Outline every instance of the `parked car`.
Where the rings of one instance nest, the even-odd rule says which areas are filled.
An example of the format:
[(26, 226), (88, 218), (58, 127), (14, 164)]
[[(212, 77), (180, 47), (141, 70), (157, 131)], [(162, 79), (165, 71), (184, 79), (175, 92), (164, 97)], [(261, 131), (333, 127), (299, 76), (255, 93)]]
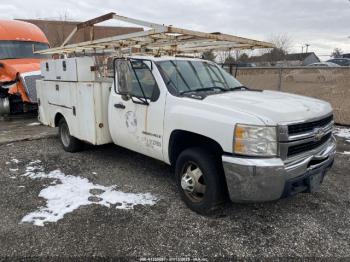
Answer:
[(331, 62), (337, 64), (341, 66), (350, 66), (350, 59), (348, 58), (333, 58), (335, 59), (331, 59), (326, 62)]
[(341, 66), (337, 64), (332, 62), (319, 62), (317, 63), (313, 63), (306, 66), (310, 67), (339, 67)]
[(239, 67), (257, 67), (255, 63), (248, 63), (242, 62), (238, 62), (236, 66)]

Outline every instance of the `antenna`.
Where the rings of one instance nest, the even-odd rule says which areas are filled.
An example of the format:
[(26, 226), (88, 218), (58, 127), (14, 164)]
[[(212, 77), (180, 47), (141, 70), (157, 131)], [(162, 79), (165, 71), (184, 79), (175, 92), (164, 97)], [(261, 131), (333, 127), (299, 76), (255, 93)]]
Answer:
[(306, 48), (306, 53), (308, 53), (308, 51), (310, 44), (305, 44)]

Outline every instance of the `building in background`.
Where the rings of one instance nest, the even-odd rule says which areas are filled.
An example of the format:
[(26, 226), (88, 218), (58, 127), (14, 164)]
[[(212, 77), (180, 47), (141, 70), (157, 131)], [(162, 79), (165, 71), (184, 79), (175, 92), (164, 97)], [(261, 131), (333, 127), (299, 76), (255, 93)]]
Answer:
[[(28, 22), (33, 24), (37, 26), (44, 32), (48, 39), (51, 47), (59, 47), (68, 36), (79, 22), (77, 21), (64, 21), (48, 20), (26, 19), (19, 19), (22, 21)], [(78, 31), (69, 43), (75, 43), (92, 40), (90, 38), (97, 39), (119, 35), (136, 32), (143, 31), (143, 28), (133, 27), (125, 27), (103, 26), (94, 26), (93, 31), (89, 28), (83, 29)]]
[(299, 53), (287, 54), (282, 57), (284, 58), (277, 58), (273, 57), (270, 53), (267, 53), (261, 56), (253, 56), (249, 58), (249, 62), (254, 63), (258, 66), (305, 66), (314, 63), (320, 62), (320, 61), (319, 57), (313, 52), (309, 52), (311, 53)]

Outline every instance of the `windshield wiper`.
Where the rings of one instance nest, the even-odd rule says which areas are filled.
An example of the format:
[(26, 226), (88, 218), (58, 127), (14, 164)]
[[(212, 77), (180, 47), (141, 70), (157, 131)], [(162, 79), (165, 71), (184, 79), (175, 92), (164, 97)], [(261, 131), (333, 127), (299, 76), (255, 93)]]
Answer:
[(241, 85), (243, 86), (239, 86), (235, 87), (229, 89), (229, 91), (238, 91), (249, 90), (249, 88), (248, 87)]
[(231, 90), (222, 87), (214, 86), (212, 87), (208, 87), (196, 89), (190, 90), (188, 90), (180, 92), (180, 95), (188, 93), (192, 93), (204, 91), (212, 91), (219, 90), (223, 92), (226, 92)]

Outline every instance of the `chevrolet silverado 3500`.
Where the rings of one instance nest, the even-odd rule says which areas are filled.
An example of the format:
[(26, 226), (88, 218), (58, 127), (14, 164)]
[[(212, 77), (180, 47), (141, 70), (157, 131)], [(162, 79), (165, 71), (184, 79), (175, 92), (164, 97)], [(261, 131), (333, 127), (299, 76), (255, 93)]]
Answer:
[(336, 149), (335, 140), (332, 133), (334, 123), (332, 109), (329, 103), (312, 98), (280, 92), (255, 90), (245, 87), (237, 80), (213, 62), (192, 58), (183, 58), (171, 56), (132, 56), (125, 58), (115, 58), (113, 62), (114, 73), (111, 79), (96, 79), (93, 57), (80, 57), (47, 61), (41, 65), (44, 79), (37, 81), (37, 89), (39, 108), (39, 119), (43, 124), (59, 128), (59, 135), (63, 148), (70, 153), (80, 150), (83, 142), (97, 145), (112, 143), (159, 160), (174, 166), (177, 186), (182, 198), (189, 208), (200, 213), (209, 213), (229, 199), (235, 202), (273, 201), (302, 192), (313, 192), (318, 189), (326, 173), (333, 164)]

